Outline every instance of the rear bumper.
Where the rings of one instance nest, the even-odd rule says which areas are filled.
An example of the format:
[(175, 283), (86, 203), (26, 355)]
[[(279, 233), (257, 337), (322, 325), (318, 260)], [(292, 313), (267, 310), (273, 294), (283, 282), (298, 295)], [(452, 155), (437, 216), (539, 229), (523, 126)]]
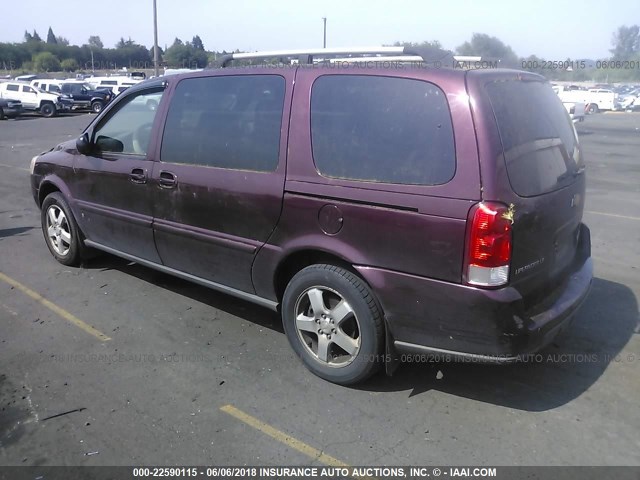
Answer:
[(22, 114), (23, 110), (21, 106), (19, 107), (9, 107), (7, 106), (2, 108), (5, 116), (8, 118), (15, 118)]
[(553, 302), (549, 304), (541, 303), (525, 311), (523, 298), (514, 287), (492, 290), (487, 290), (368, 267), (358, 267), (359, 271), (375, 291), (383, 307), (394, 346), (400, 353), (423, 354), (446, 359), (460, 359), (499, 363), (516, 361), (524, 355), (534, 353), (548, 344), (571, 323), (575, 313), (588, 296), (593, 276), (593, 265), (590, 256), (590, 240), (588, 228), (583, 225), (581, 244), (568, 279), (563, 283), (562, 292), (555, 292)]

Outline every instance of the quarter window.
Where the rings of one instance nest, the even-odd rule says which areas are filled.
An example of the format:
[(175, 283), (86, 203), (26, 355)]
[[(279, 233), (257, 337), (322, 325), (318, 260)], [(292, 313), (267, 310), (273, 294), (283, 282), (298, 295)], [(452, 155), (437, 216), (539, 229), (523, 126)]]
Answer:
[(17, 85), (7, 85), (6, 89), (9, 91), (19, 91), (19, 86)]
[(158, 105), (163, 94), (163, 90), (146, 91), (130, 97), (116, 106), (117, 110), (94, 131), (94, 141), (98, 151), (107, 152), (141, 155), (147, 154), (152, 128)]
[(273, 171), (277, 168), (285, 89), (285, 79), (276, 75), (242, 75), (238, 76), (221, 76), (183, 79), (176, 87), (168, 113), (162, 144), (161, 161), (170, 163), (189, 164), (231, 169), (258, 171)]
[(453, 129), (448, 104), (444, 94), (438, 87), (428, 82), (402, 78), (356, 75), (329, 75), (320, 77), (314, 82), (311, 99), (311, 127), (313, 155), (317, 170), (324, 176), (343, 179), (396, 184), (435, 185), (448, 182), (455, 174), (456, 162)]

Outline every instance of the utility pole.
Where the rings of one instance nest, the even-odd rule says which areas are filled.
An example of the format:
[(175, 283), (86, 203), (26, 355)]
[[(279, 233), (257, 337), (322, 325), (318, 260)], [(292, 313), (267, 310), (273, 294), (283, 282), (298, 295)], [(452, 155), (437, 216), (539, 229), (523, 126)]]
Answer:
[(92, 73), (95, 73), (94, 62), (94, 57), (92, 47), (90, 46), (91, 57)]
[(323, 48), (326, 48), (326, 29), (327, 19), (326, 17), (322, 17), (323, 21)]
[(158, 40), (157, 17), (157, 11), (156, 0), (153, 0), (153, 10), (154, 32), (154, 76), (158, 78), (159, 72), (159, 63)]

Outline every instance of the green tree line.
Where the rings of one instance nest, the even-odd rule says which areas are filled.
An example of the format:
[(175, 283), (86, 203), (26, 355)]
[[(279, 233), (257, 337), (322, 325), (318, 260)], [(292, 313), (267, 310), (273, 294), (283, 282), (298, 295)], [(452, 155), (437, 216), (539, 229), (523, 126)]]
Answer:
[[(85, 71), (119, 69), (123, 67), (134, 69), (153, 68), (153, 47), (148, 48), (130, 39), (121, 38), (113, 48), (106, 48), (99, 36), (91, 36), (84, 45), (70, 45), (66, 38), (56, 36), (50, 27), (45, 41), (36, 31), (25, 31), (23, 43), (0, 43), (0, 70), (34, 72)], [(196, 34), (191, 41), (184, 42), (177, 37), (174, 42), (166, 51), (159, 49), (159, 57), (162, 66), (178, 68), (202, 68), (219, 55), (227, 52), (207, 52), (200, 37)]]

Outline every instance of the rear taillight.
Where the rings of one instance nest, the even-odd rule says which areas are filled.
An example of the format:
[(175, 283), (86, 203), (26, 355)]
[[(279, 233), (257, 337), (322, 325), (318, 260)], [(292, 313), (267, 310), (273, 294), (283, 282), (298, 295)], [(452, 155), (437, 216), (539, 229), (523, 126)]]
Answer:
[(503, 285), (508, 282), (512, 245), (512, 212), (504, 205), (500, 204), (483, 202), (478, 205), (472, 216), (466, 262), (466, 278), (468, 283), (474, 285), (492, 287)]

